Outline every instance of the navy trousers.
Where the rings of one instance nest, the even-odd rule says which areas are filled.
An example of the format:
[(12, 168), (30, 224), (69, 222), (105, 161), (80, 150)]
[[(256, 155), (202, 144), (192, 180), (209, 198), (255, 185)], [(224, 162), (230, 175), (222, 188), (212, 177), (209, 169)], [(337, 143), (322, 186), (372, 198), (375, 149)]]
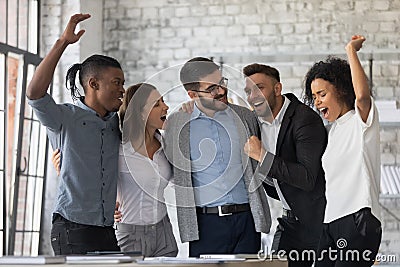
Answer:
[(245, 211), (226, 216), (220, 216), (217, 214), (205, 214), (197, 213), (199, 232), (199, 240), (189, 242), (189, 257), (197, 257), (201, 254), (256, 254), (261, 248), (261, 234), (255, 231), (255, 226), (251, 211)]

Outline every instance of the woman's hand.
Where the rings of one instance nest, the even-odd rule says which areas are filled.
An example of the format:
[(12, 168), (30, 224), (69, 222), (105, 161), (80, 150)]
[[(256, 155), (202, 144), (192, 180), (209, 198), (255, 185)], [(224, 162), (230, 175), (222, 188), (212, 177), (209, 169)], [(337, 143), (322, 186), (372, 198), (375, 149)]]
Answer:
[(114, 215), (114, 221), (116, 222), (120, 222), (122, 218), (122, 214), (120, 210), (119, 212), (119, 208), (120, 204), (118, 201), (116, 203)]
[(360, 35), (353, 35), (352, 38), (346, 46), (346, 50), (351, 49), (357, 52), (361, 49), (363, 42), (366, 40), (364, 36)]
[(61, 157), (61, 153), (59, 149), (57, 149), (53, 151), (51, 158), (51, 160), (56, 171), (57, 175), (58, 177), (60, 173), (60, 165)]

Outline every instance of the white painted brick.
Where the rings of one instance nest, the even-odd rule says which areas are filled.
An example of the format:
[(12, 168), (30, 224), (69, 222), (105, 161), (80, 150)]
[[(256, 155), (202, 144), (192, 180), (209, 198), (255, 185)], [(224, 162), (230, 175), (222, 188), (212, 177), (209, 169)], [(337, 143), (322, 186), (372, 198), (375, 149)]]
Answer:
[(225, 13), (229, 15), (236, 15), (240, 13), (241, 9), (242, 8), (238, 5), (226, 5), (225, 8)]
[(124, 18), (126, 13), (126, 9), (125, 8), (121, 6), (117, 6), (116, 8), (112, 8), (108, 9), (109, 15), (110, 18), (117, 19), (122, 19)]
[(397, 65), (386, 65), (386, 64), (382, 66), (382, 75), (385, 76), (398, 76), (399, 74), (399, 66)]
[(226, 27), (222, 26), (214, 26), (210, 27), (210, 35), (213, 36), (221, 37), (226, 35)]
[(281, 1), (277, 2), (271, 4), (272, 8), (273, 11), (281, 13), (279, 12), (286, 12), (287, 10), (287, 5), (284, 1), (280, 2)]
[(117, 28), (117, 24), (116, 20), (107, 20), (103, 22), (104, 28), (106, 31), (110, 31), (115, 29)]
[(159, 37), (160, 33), (159, 34), (159, 29), (157, 28), (149, 28), (144, 31), (144, 34), (145, 38), (150, 38), (150, 39)]
[(389, 153), (384, 153), (382, 154), (381, 155), (381, 164), (384, 165), (394, 165), (396, 161), (395, 156), (393, 154)]
[(160, 7), (168, 5), (167, 0), (148, 0), (140, 1), (124, 0), (127, 1), (131, 1), (137, 3), (135, 4), (141, 7)]
[(62, 11), (61, 10), (61, 6), (51, 6), (50, 8), (49, 6), (48, 13), (49, 15), (54, 17), (58, 17), (61, 16)]
[(244, 46), (243, 48), (243, 52), (246, 53), (259, 53), (260, 51), (260, 47), (258, 46), (251, 46), (247, 45), (249, 46)]
[(380, 141), (383, 143), (391, 142), (395, 142), (397, 139), (397, 134), (395, 130), (388, 130), (382, 131), (381, 129), (380, 134)]
[(301, 79), (295, 78), (286, 78), (286, 79), (282, 81), (285, 88), (301, 88)]
[[(396, 98), (399, 99), (400, 99), (400, 87), (395, 87), (394, 89)], [(400, 143), (400, 138), (398, 142)]]
[(180, 48), (182, 49), (175, 49), (174, 52), (174, 58), (177, 59), (186, 59), (186, 60), (190, 58), (190, 54), (191, 54), (189, 49), (185, 48)]
[(127, 12), (127, 17), (130, 18), (140, 18), (142, 13), (142, 10), (139, 8), (129, 8), (128, 10), (127, 8), (126, 14)]
[(309, 23), (296, 23), (295, 26), (295, 33), (303, 34), (306, 33), (310, 33), (312, 29), (311, 24)]
[(379, 27), (381, 32), (395, 32), (396, 30), (397, 25), (398, 27), (398, 21), (397, 23), (395, 22), (382, 22), (381, 24), (380, 22), (380, 27)]
[(171, 28), (162, 28), (160, 29), (161, 37), (174, 37), (175, 35), (175, 29)]
[(280, 30), (282, 34), (287, 34), (292, 33), (294, 32), (294, 28), (293, 24), (281, 24), (279, 27)]
[(296, 77), (298, 77), (302, 79), (306, 74), (308, 72), (309, 68), (308, 66), (293, 66), (292, 71), (293, 71), (293, 75)]
[[(234, 18), (231, 16), (212, 16), (210, 17), (205, 17), (201, 18), (201, 25), (203, 26), (207, 26), (224, 25), (232, 25), (234, 22)], [(236, 15), (235, 18), (236, 20)]]
[(196, 37), (208, 36), (209, 34), (209, 27), (194, 27), (193, 30), (193, 36)]
[[(379, 32), (379, 23), (369, 22), (364, 22), (362, 26), (364, 31), (368, 31), (370, 33), (375, 33)], [(368, 38), (367, 40), (369, 40)]]
[[(354, 9), (354, 1), (344, 1), (342, 2), (337, 2), (336, 7), (337, 10), (340, 11), (346, 12), (353, 11)], [(350, 19), (350, 21), (354, 21), (354, 17), (353, 19)]]
[(171, 7), (170, 7), (166, 6), (168, 7), (163, 7), (159, 8), (159, 14), (161, 18), (170, 18), (175, 17), (175, 9)]
[(308, 43), (304, 44), (295, 44), (293, 51), (296, 52), (300, 52), (304, 53), (304, 51), (312, 51), (312, 45), (311, 43)]
[(241, 25), (234, 25), (232, 26), (228, 26), (226, 30), (226, 34), (229, 36), (242, 36), (243, 34), (243, 26)]
[(104, 2), (104, 7), (105, 9), (109, 8), (113, 8), (117, 6), (118, 2), (116, 1), (104, 1), (103, 4)]
[(208, 14), (208, 8), (206, 6), (202, 6), (194, 5), (196, 6), (192, 6), (190, 7), (191, 15), (194, 16), (207, 16)]
[(372, 6), (374, 10), (381, 11), (389, 10), (390, 5), (390, 1), (387, 0), (385, 1), (374, 0), (372, 3)]
[(145, 7), (147, 8), (142, 8), (142, 19), (152, 19), (157, 17), (158, 15), (158, 9), (154, 7)]
[(159, 48), (179, 48), (183, 47), (183, 39), (181, 38), (176, 37), (172, 38), (169, 38), (165, 39), (161, 42), (159, 44)]
[[(248, 25), (254, 24), (258, 24), (263, 21), (260, 21), (260, 17), (258, 16), (257, 16), (239, 15), (237, 16), (235, 16), (234, 21), (235, 19), (235, 24)], [(273, 23), (272, 20), (271, 22)]]
[(256, 15), (257, 13), (257, 8), (253, 1), (249, 1), (242, 4), (241, 9), (241, 14)]
[(371, 9), (371, 2), (374, 2), (372, 1), (361, 1), (359, 0), (354, 2), (355, 6), (354, 9), (358, 11), (358, 12), (367, 11)]
[(186, 17), (190, 16), (190, 11), (189, 7), (179, 7), (175, 9), (175, 15), (178, 17)]
[(379, 13), (379, 16), (373, 15), (369, 17), (369, 20), (372, 21), (382, 22), (387, 21), (398, 21), (399, 17), (399, 11), (385, 11)]
[(277, 34), (278, 32), (277, 26), (273, 24), (264, 24), (261, 26), (261, 30), (262, 34)]
[(103, 49), (106, 51), (117, 49), (119, 49), (119, 42), (115, 41), (116, 42), (103, 42)]
[(269, 23), (293, 23), (297, 22), (296, 19), (297, 17), (295, 12), (289, 11), (285, 13), (285, 16), (281, 16), (283, 15), (279, 12), (275, 12), (270, 14), (268, 14), (268, 19)]
[(244, 27), (245, 35), (259, 35), (261, 31), (260, 26), (258, 25), (247, 25)]
[(294, 10), (295, 8), (297, 11), (301, 11), (303, 12), (308, 11), (312, 11), (314, 10), (313, 5), (312, 3), (304, 2), (306, 1), (302, 2), (304, 1), (300, 1), (296, 3), (295, 4)]
[(62, 5), (62, 0), (51, 0), (50, 1), (46, 1), (43, 3), (43, 7), (44, 6), (48, 7), (46, 6)]
[(184, 18), (171, 18), (170, 23), (171, 26), (174, 27), (191, 27), (198, 26), (200, 23), (200, 19), (195, 17), (188, 17)]
[(377, 95), (378, 97), (388, 99), (393, 97), (394, 95), (393, 88), (391, 87), (379, 87), (377, 88), (376, 89)]
[[(119, 6), (122, 6), (126, 8), (133, 8), (138, 6), (137, 2), (136, 1), (128, 0), (119, 0), (118, 3)], [(106, 2), (108, 2), (107, 0)]]
[(176, 31), (177, 36), (182, 37), (191, 37), (192, 35), (192, 28), (178, 28)]
[(269, 14), (267, 13), (271, 12), (271, 5), (267, 3), (259, 3), (255, 4), (257, 5), (257, 14)]
[(209, 15), (220, 15), (224, 14), (224, 10), (223, 6), (210, 6), (209, 5), (208, 10)]

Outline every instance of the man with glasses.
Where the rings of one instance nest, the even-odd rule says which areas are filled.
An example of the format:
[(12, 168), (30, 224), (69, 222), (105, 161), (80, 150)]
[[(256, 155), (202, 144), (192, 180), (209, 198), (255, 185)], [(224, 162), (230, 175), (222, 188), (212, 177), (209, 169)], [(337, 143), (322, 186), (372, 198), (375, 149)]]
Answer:
[(260, 250), (261, 244), (260, 232), (268, 233), (271, 225), (271, 220), (269, 208), (265, 192), (262, 187), (251, 188), (251, 181), (257, 162), (244, 154), (243, 148), (245, 143), (250, 136), (261, 136), (256, 116), (246, 108), (228, 103), (227, 94), (227, 79), (223, 77), (217, 65), (209, 59), (199, 57), (192, 59), (185, 63), (180, 72), (180, 79), (189, 96), (195, 103), (193, 113), (179, 112), (173, 114), (169, 117), (165, 134), (165, 142), (164, 146), (166, 154), (173, 166), (178, 222), (179, 229), (182, 242), (189, 242), (189, 256), (197, 257), (201, 254), (223, 254), (256, 253)]

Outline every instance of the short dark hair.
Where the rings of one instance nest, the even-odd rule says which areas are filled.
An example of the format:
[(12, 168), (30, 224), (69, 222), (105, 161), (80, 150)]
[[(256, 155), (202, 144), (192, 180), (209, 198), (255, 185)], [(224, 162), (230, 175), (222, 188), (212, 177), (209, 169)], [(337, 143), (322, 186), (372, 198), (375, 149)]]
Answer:
[(303, 98), (305, 103), (310, 106), (314, 105), (314, 101), (312, 95), (311, 87), (311, 83), (316, 79), (322, 79), (332, 84), (336, 89), (336, 93), (339, 100), (344, 102), (349, 108), (354, 109), (355, 95), (352, 80), (350, 67), (347, 61), (333, 56), (329, 56), (325, 61), (320, 61), (316, 63), (312, 66), (308, 72), (305, 77), (305, 93)]
[(274, 79), (278, 82), (280, 82), (280, 75), (278, 70), (277, 69), (267, 65), (257, 63), (253, 63), (253, 64), (248, 65), (243, 68), (243, 74), (247, 77), (257, 73), (262, 73)]
[(91, 56), (86, 59), (81, 63), (77, 63), (73, 65), (68, 69), (66, 77), (66, 88), (70, 90), (71, 92), (72, 99), (76, 100), (81, 96), (78, 88), (75, 81), (78, 70), (79, 72), (79, 81), (84, 90), (87, 90), (84, 86), (85, 81), (88, 77), (101, 75), (101, 72), (107, 68), (112, 67), (122, 69), (120, 63), (115, 59), (111, 57), (103, 55), (95, 55), (97, 54)]
[(186, 62), (183, 66), (180, 71), (180, 79), (184, 87), (187, 91), (192, 90), (198, 90), (200, 85), (199, 84), (200, 79), (210, 74), (219, 69), (219, 66), (210, 59), (202, 57), (195, 57)]

